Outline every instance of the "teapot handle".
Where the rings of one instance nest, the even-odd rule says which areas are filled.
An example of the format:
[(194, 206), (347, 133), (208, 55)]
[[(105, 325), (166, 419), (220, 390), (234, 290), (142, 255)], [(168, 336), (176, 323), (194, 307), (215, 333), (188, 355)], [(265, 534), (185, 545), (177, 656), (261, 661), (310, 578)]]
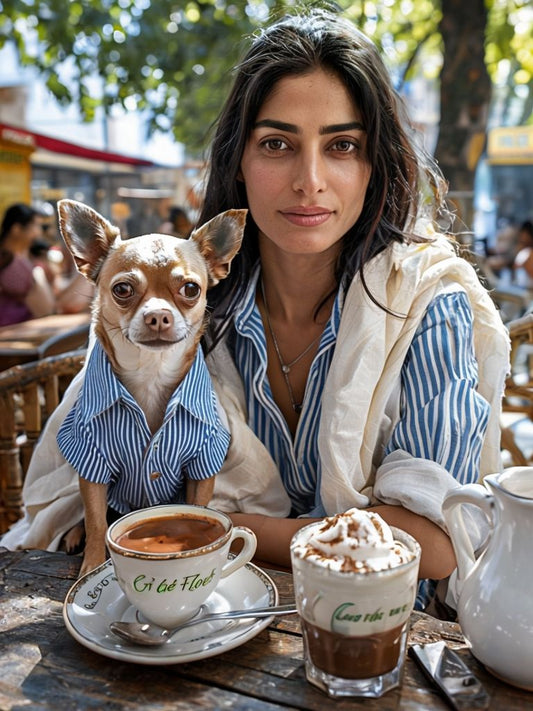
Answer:
[(493, 529), (494, 525), (494, 498), (486, 488), (477, 484), (467, 484), (448, 493), (443, 502), (443, 514), (453, 546), (457, 562), (458, 586), (461, 587), (476, 561), (472, 544), (465, 527), (461, 508), (461, 504), (474, 504), (483, 510), (490, 522)]

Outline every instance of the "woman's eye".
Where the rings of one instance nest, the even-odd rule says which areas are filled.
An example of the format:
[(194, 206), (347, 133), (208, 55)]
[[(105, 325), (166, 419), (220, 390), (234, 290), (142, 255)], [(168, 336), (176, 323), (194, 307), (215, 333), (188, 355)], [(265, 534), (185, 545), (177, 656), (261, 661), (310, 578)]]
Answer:
[(112, 292), (115, 297), (120, 300), (130, 299), (134, 294), (134, 290), (130, 283), (124, 282), (119, 282), (112, 287)]
[(185, 282), (179, 290), (179, 294), (183, 297), (188, 300), (192, 300), (197, 299), (200, 294), (201, 290), (198, 284), (191, 282)]
[(278, 152), (283, 151), (288, 149), (288, 145), (285, 141), (280, 138), (268, 138), (261, 141), (261, 147), (270, 152)]
[(344, 139), (342, 139), (335, 142), (332, 146), (332, 150), (342, 153), (348, 153), (356, 151), (359, 149), (359, 145), (355, 141)]

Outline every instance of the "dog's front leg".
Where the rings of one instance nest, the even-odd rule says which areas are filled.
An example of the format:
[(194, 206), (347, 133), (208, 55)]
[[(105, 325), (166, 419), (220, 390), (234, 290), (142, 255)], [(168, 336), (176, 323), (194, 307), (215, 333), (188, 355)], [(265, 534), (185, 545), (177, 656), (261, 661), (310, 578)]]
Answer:
[(87, 481), (80, 476), (79, 483), (80, 491), (84, 505), (85, 516), (86, 541), (83, 561), (80, 571), (80, 577), (106, 561), (106, 553), (105, 536), (107, 528), (107, 485)]
[(213, 476), (204, 480), (186, 479), (186, 503), (203, 506), (207, 506), (212, 498), (214, 487), (215, 477)]

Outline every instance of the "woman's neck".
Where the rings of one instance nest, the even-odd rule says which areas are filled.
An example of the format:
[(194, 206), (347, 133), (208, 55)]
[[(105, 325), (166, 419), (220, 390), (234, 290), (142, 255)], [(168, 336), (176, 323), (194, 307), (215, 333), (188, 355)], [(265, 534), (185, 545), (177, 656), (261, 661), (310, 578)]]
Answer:
[(331, 255), (277, 255), (274, 259), (261, 251), (261, 277), (270, 315), (276, 321), (301, 326), (318, 320), (323, 325), (329, 317), (332, 303), (338, 287), (335, 275), (335, 261)]
[(337, 289), (334, 266), (335, 262), (331, 255), (289, 255), (279, 252), (273, 257), (265, 250), (261, 250), (262, 270), (256, 298), (263, 322), (267, 349), (267, 373), (272, 395), (286, 421), (291, 434), (295, 436), (303, 403), (310, 367), (317, 352), (320, 338), (330, 315)]

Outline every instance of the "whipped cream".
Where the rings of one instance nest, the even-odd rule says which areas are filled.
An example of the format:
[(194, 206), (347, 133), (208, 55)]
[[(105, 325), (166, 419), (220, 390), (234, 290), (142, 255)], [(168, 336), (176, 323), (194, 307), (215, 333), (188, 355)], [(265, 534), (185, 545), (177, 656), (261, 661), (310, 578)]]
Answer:
[(388, 524), (376, 513), (354, 508), (327, 518), (315, 525), (310, 525), (306, 530), (307, 535), (301, 535), (293, 547), (294, 554), (302, 558), (311, 559), (318, 564), (335, 571), (344, 572), (376, 572), (398, 566), (408, 562), (414, 558), (415, 554), (399, 541), (394, 540), (393, 534)]

